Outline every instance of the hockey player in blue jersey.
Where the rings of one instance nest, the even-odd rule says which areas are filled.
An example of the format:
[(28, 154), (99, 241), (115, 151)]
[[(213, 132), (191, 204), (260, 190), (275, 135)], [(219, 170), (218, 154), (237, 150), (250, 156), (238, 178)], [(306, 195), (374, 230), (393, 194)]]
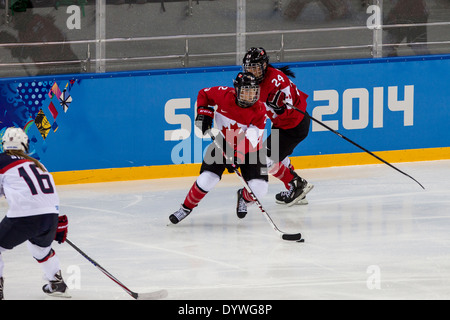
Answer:
[(0, 223), (0, 301), (4, 298), (4, 285), (2, 252), (12, 249), (26, 241), (29, 251), (41, 266), (48, 283), (43, 286), (43, 291), (52, 296), (69, 297), (67, 287), (61, 275), (59, 260), (51, 245), (55, 239), (60, 243), (65, 241), (67, 233), (67, 216), (59, 216), (59, 198), (55, 188), (53, 177), (39, 161), (27, 155), (29, 144), (28, 136), (21, 128), (11, 128), (6, 129), (2, 138), (3, 153), (0, 154), (0, 196), (5, 196), (8, 203), (8, 210), (5, 217)]

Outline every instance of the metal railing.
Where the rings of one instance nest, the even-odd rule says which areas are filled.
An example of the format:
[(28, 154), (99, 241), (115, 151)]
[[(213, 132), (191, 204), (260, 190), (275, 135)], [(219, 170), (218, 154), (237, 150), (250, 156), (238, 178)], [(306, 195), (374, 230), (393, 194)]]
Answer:
[[(62, 66), (66, 64), (80, 64), (80, 72), (90, 72), (93, 70), (92, 65), (127, 62), (133, 62), (140, 63), (152, 61), (174, 61), (179, 63), (179, 67), (190, 67), (190, 58), (197, 58), (205, 59), (230, 58), (234, 57), (237, 65), (242, 58), (243, 52), (232, 51), (234, 52), (200, 53), (195, 54), (190, 52), (190, 41), (197, 39), (235, 38), (239, 37), (250, 38), (256, 36), (267, 36), (272, 35), (279, 36), (279, 49), (266, 50), (275, 55), (277, 62), (283, 62), (285, 58), (286, 53), (322, 52), (327, 51), (331, 52), (336, 50), (347, 51), (358, 49), (367, 50), (368, 55), (377, 57), (374, 52), (386, 47), (393, 46), (432, 45), (449, 45), (450, 41), (442, 41), (378, 44), (378, 49), (373, 42), (365, 44), (357, 45), (349, 45), (314, 47), (292, 48), (288, 50), (285, 46), (285, 39), (286, 35), (311, 33), (316, 34), (327, 32), (333, 32), (337, 34), (348, 31), (357, 31), (368, 30), (367, 26), (351, 26), (347, 27), (330, 27), (306, 29), (261, 31), (253, 32), (231, 33), (200, 34), (194, 35), (153, 36), (147, 37), (120, 37), (105, 39), (60, 41), (48, 42), (44, 41), (23, 43), (1, 43), (0, 48), (29, 47), (72, 45), (86, 45), (86, 58), (78, 60), (27, 62), (22, 61), (14, 62), (0, 63), (0, 73), (2, 68), (11, 68), (22, 66), (25, 68), (39, 66)], [(179, 54), (174, 54), (154, 56), (139, 56), (100, 58), (96, 57), (92, 58), (91, 46), (122, 43), (145, 42), (162, 41), (184, 41), (184, 48), (181, 49)], [(436, 22), (434, 23), (384, 25), (376, 31), (378, 32), (392, 28), (403, 28), (423, 26), (431, 27), (444, 26), (450, 26), (450, 22)], [(96, 67), (94, 72), (104, 72), (105, 70), (100, 70)]]

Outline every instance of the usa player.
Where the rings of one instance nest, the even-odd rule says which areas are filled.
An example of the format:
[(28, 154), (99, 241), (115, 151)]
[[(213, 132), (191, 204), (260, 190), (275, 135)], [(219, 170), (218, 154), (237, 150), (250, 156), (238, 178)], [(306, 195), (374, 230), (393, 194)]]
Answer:
[[(240, 167), (242, 175), (257, 198), (262, 198), (268, 191), (268, 179), (265, 161), (258, 151), (262, 149), (262, 141), (266, 120), (266, 110), (264, 104), (259, 101), (260, 89), (253, 74), (239, 72), (234, 82), (234, 88), (219, 86), (199, 90), (197, 101), (197, 115), (195, 124), (204, 134), (210, 130), (214, 119), (215, 127), (221, 131), (216, 140), (222, 141), (225, 150), (233, 159), (233, 163)], [(225, 169), (231, 170), (231, 164), (227, 162), (220, 150), (212, 143), (208, 148), (202, 164), (199, 176), (189, 191), (179, 210), (168, 217), (172, 224), (176, 224), (188, 216), (199, 203), (215, 186), (220, 180)], [(244, 218), (247, 213), (247, 206), (255, 201), (246, 189), (242, 188), (237, 191), (237, 200), (236, 213), (239, 218)], [(217, 105), (217, 111), (212, 107)]]
[[(288, 103), (305, 112), (307, 104), (306, 100), (308, 95), (299, 90), (296, 86), (287, 76), (295, 76), (287, 67), (278, 69), (269, 64), (269, 58), (264, 48), (253, 47), (248, 50), (243, 59), (243, 68), (245, 72), (250, 72), (254, 74), (261, 88), (260, 99), (266, 104), (267, 110), (267, 114), (272, 123), (272, 131), (265, 143), (267, 148), (267, 154), (268, 158), (267, 163), (270, 174), (279, 179), (285, 184), (287, 191), (282, 191), (276, 195), (276, 202), (290, 206), (297, 203), (302, 204), (307, 204), (306, 195), (314, 186), (302, 178), (295, 172), (289, 158), (298, 144), (304, 140), (308, 135), (310, 124), (310, 118), (290, 107), (285, 103)], [(274, 130), (277, 130), (278, 135), (278, 139), (274, 139)], [(277, 146), (273, 145), (278, 142)]]
[(2, 138), (3, 153), (0, 154), (0, 196), (6, 196), (9, 207), (5, 217), (0, 223), (0, 299), (3, 299), (3, 290), (4, 284), (3, 273), (4, 265), (1, 252), (12, 249), (18, 245), (26, 242), (29, 250), (33, 256), (42, 267), (45, 277), (49, 282), (42, 287), (43, 291), (50, 295), (68, 297), (67, 287), (62, 278), (60, 268), (60, 262), (51, 245), (55, 239), (60, 243), (64, 242), (67, 232), (67, 216), (59, 216), (59, 198), (55, 188), (53, 177), (39, 161), (27, 155), (29, 144), (28, 136), (22, 129), (10, 127), (6, 129)]

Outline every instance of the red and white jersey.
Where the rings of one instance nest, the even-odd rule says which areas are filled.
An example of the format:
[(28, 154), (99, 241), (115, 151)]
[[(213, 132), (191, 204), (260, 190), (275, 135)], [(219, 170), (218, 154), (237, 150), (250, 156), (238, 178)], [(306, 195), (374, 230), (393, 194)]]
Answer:
[(216, 87), (207, 88), (200, 90), (197, 99), (197, 105), (202, 107), (213, 106), (218, 106), (214, 114), (215, 127), (220, 130), (229, 143), (234, 146), (237, 151), (242, 154), (259, 150), (262, 146), (262, 140), (266, 123), (266, 110), (264, 105), (261, 101), (257, 101), (254, 105), (248, 108), (241, 108), (236, 103), (236, 96), (235, 89), (231, 87), (216, 86)]
[[(264, 79), (260, 85), (261, 90), (260, 95), (260, 99), (262, 102), (266, 102), (270, 92), (276, 92), (280, 90), (285, 93), (286, 97), (285, 101), (291, 104), (301, 110), (306, 111), (308, 95), (298, 89), (296, 85), (288, 78), (288, 76), (281, 71), (273, 67), (269, 66), (266, 71)], [(304, 115), (298, 111), (288, 106), (286, 110), (281, 115), (277, 115), (272, 108), (266, 106), (267, 110), (267, 114), (275, 127), (282, 129), (289, 129), (298, 125), (303, 119)]]
[(6, 216), (10, 218), (23, 217), (52, 213), (59, 213), (59, 198), (57, 193), (52, 175), (47, 172), (42, 172), (32, 161), (18, 157), (8, 155), (3, 152), (0, 156), (0, 196), (4, 194), (8, 202), (9, 206)]

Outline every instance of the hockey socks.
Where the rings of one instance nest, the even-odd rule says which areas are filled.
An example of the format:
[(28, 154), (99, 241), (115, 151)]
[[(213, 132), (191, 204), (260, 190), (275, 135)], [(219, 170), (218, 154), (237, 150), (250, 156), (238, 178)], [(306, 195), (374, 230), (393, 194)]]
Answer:
[(169, 216), (169, 219), (172, 224), (176, 224), (185, 218), (191, 213), (192, 209), (194, 209), (210, 190), (212, 190), (216, 184), (220, 181), (220, 177), (216, 174), (212, 172), (208, 171), (203, 171), (192, 186), (180, 208), (176, 212)]
[(207, 192), (203, 190), (198, 186), (197, 182), (195, 182), (188, 193), (183, 204), (184, 207), (190, 210), (191, 210), (197, 206), (198, 204), (204, 197), (208, 192)]
[(280, 162), (276, 164), (270, 169), (269, 173), (273, 176), (282, 181), (285, 185), (286, 189), (290, 190), (290, 186), (289, 183), (293, 180), (295, 176), (292, 169), (291, 171), (291, 169)]
[(248, 203), (249, 202), (253, 202), (254, 200), (252, 196), (248, 191), (248, 190), (244, 188), (242, 191), (242, 196), (244, 200)]
[(202, 190), (198, 185), (196, 181), (191, 188), (188, 193), (186, 197), (184, 202), (178, 210), (169, 216), (169, 219), (172, 224), (176, 224), (188, 216), (191, 212), (193, 208), (195, 208), (207, 193), (207, 192)]

